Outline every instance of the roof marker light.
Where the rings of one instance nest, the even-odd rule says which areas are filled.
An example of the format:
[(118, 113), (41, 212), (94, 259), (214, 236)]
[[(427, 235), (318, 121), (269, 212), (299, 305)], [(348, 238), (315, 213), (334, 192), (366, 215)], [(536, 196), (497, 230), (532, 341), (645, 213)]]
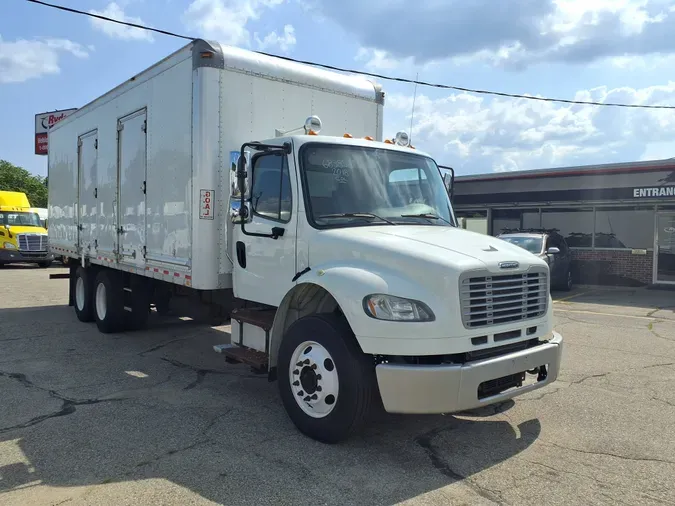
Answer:
[(306, 119), (304, 127), (306, 134), (311, 135), (317, 135), (321, 131), (322, 127), (322, 122), (318, 116), (311, 116)]
[(352, 135), (348, 133), (344, 133), (343, 136), (345, 138), (353, 138), (353, 136)]
[(403, 131), (396, 133), (395, 141), (397, 145), (405, 147), (410, 145), (409, 137), (407, 133)]
[(364, 139), (367, 140), (372, 141), (374, 140), (372, 136), (365, 136)]

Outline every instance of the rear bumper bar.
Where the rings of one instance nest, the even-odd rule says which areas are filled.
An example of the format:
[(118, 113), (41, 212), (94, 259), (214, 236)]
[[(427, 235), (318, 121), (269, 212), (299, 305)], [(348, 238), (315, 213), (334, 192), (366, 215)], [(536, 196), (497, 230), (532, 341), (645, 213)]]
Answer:
[[(425, 414), (449, 413), (472, 409), (506, 400), (543, 387), (555, 381), (559, 372), (562, 353), (563, 338), (561, 334), (554, 332), (551, 340), (532, 348), (492, 358), (464, 364), (431, 365), (383, 364), (376, 365), (376, 374), (379, 388), (385, 410), (392, 413)], [(547, 375), (539, 375), (534, 383), (511, 387), (504, 391), (486, 395), (479, 395), (481, 384), (494, 386), (496, 380), (512, 381), (514, 376), (545, 365)]]

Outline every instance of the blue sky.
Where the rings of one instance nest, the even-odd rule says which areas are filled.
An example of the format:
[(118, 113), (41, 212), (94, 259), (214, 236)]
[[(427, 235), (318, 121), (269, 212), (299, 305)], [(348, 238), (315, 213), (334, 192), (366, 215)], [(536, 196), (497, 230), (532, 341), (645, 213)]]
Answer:
[[(346, 67), (411, 78), (465, 87), (573, 99), (675, 105), (675, 42), (675, 8), (669, 0), (429, 0), (417, 3), (401, 0), (338, 1), (316, 0), (52, 0), (63, 5), (195, 36), (213, 38), (228, 44)], [(675, 111), (655, 111), (591, 107), (517, 100), (418, 87), (412, 133), (413, 143), (461, 174), (675, 157)], [(34, 114), (45, 111), (79, 107), (187, 43), (182, 40), (127, 28), (17, 0), (3, 0), (0, 7), (0, 109), (5, 120), (0, 123), (0, 156), (37, 174), (46, 175), (46, 157), (34, 156)], [(387, 96), (385, 108), (385, 135), (410, 128), (413, 86), (383, 81)]]

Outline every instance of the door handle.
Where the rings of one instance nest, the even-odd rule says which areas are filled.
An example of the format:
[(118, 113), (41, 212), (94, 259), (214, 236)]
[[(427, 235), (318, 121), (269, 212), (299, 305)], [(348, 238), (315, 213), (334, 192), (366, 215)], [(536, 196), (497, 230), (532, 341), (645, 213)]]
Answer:
[(246, 268), (246, 252), (245, 245), (242, 241), (238, 241), (236, 244), (236, 254), (239, 265), (243, 268)]

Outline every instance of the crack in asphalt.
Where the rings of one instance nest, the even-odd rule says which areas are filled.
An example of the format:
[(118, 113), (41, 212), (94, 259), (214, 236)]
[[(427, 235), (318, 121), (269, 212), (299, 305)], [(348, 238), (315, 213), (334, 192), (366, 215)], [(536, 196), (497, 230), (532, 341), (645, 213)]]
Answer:
[(426, 452), (434, 468), (438, 470), (443, 475), (456, 481), (461, 481), (476, 493), (485, 499), (489, 500), (500, 505), (506, 505), (508, 504), (503, 497), (502, 492), (488, 489), (476, 483), (468, 477), (452, 469), (450, 465), (441, 455), (439, 451), (432, 442), (433, 438), (441, 433), (452, 428), (448, 426), (442, 426), (415, 437), (413, 441)]
[(209, 422), (205, 428), (200, 431), (199, 438), (192, 443), (183, 447), (171, 449), (151, 459), (137, 463), (132, 470), (127, 471), (123, 476), (127, 477), (134, 475), (139, 468), (145, 467), (177, 454), (182, 453), (213, 442), (213, 438), (206, 437), (207, 433), (211, 430), (220, 419), (229, 415), (234, 410), (231, 408), (216, 416)]
[(632, 371), (636, 371), (660, 367), (665, 367), (674, 366), (675, 362), (670, 362), (666, 363), (653, 364), (644, 366), (625, 369), (618, 371), (611, 371), (585, 376), (577, 380), (570, 382), (570, 385), (576, 385), (581, 384), (591, 379), (600, 378), (605, 377), (612, 374), (622, 374), (627, 373)]
[(675, 461), (663, 459), (644, 457), (631, 457), (615, 453), (580, 449), (559, 444), (548, 441), (540, 440), (541, 443), (550, 446), (566, 450), (589, 455), (612, 457), (623, 460), (637, 462), (649, 462), (665, 464), (675, 465)]
[(164, 361), (178, 368), (190, 370), (196, 373), (196, 377), (194, 381), (185, 386), (182, 390), (191, 390), (203, 382), (207, 374), (211, 374), (236, 377), (241, 378), (268, 379), (266, 375), (253, 374), (243, 375), (237, 374), (233, 372), (214, 369), (209, 369), (201, 368), (169, 358), (163, 357), (160, 360)]
[(17, 381), (25, 387), (32, 388), (45, 392), (51, 397), (62, 401), (62, 405), (59, 410), (49, 413), (37, 416), (23, 423), (12, 426), (0, 428), (0, 434), (14, 430), (22, 429), (36, 425), (50, 419), (70, 415), (76, 412), (76, 407), (80, 406), (111, 402), (118, 402), (128, 400), (125, 398), (95, 399), (75, 399), (69, 398), (53, 390), (42, 387), (31, 382), (25, 374), (19, 373), (12, 373), (0, 371), (0, 377), (5, 377)]
[(183, 338), (178, 338), (163, 342), (159, 344), (148, 349), (138, 353), (138, 356), (142, 357), (151, 352), (156, 351), (171, 344), (178, 342), (188, 340), (193, 338), (191, 337), (181, 337)]

